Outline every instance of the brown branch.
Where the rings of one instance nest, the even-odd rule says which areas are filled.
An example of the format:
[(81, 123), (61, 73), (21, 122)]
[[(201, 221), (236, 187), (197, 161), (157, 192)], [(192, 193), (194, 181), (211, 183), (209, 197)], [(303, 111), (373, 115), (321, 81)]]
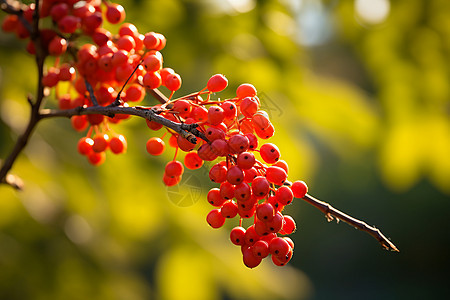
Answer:
[(40, 111), (39, 118), (42, 119), (57, 117), (71, 117), (77, 115), (99, 114), (107, 116), (113, 116), (117, 114), (133, 115), (141, 117), (151, 121), (154, 121), (166, 127), (171, 129), (192, 143), (196, 143), (198, 137), (207, 141), (206, 137), (198, 130), (197, 131), (198, 123), (191, 124), (177, 123), (160, 116), (158, 112), (150, 107), (134, 106), (136, 107), (110, 106), (92, 106), (90, 107), (81, 107), (65, 110), (55, 110), (45, 109)]
[(394, 251), (399, 252), (396, 246), (387, 238), (382, 234), (380, 230), (374, 227), (370, 226), (364, 222), (348, 215), (336, 209), (329, 204), (325, 202), (319, 200), (313, 197), (308, 194), (306, 194), (302, 199), (315, 207), (325, 214), (328, 221), (332, 221), (334, 216), (335, 219), (343, 221), (357, 229), (366, 232), (376, 239), (385, 249)]

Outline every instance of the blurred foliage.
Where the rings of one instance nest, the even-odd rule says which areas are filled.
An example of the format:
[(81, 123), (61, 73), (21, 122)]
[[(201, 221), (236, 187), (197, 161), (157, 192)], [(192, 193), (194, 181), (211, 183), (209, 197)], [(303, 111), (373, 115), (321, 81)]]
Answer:
[[(187, 172), (179, 187), (166, 189), (161, 182), (164, 164), (174, 153), (169, 151), (161, 157), (150, 157), (145, 151), (145, 140), (160, 133), (149, 132), (142, 120), (132, 119), (112, 129), (128, 137), (128, 153), (120, 156), (109, 154), (104, 165), (94, 168), (76, 152), (76, 143), (82, 134), (73, 131), (65, 119), (43, 121), (12, 170), (26, 182), (26, 188), (22, 193), (0, 185), (0, 299), (410, 299), (441, 298), (450, 291), (446, 281), (449, 259), (448, 212), (450, 208), (450, 146), (449, 99), (450, 3), (446, 0), (377, 0), (372, 3), (389, 3), (386, 18), (374, 21), (357, 9), (359, 5), (369, 5), (367, 0), (240, 1), (200, 0), (118, 0), (127, 10), (127, 21), (133, 22), (141, 32), (156, 31), (164, 34), (169, 42), (163, 52), (166, 66), (173, 67), (183, 78), (183, 87), (176, 96), (202, 89), (213, 73), (224, 73), (228, 78), (231, 86), (217, 97), (233, 97), (235, 87), (248, 81), (258, 88), (263, 107), (269, 114), (278, 132), (271, 141), (277, 143), (290, 167), (290, 180), (301, 179), (309, 183), (311, 194), (354, 216), (378, 225), (401, 248), (399, 255), (382, 251), (374, 240), (343, 225), (327, 224), (317, 210), (299, 201), (286, 209), (296, 218), (299, 229), (293, 236), (296, 246), (292, 263), (284, 268), (276, 268), (267, 260), (255, 270), (248, 270), (242, 265), (240, 250), (228, 241), (228, 230), (211, 230), (204, 220), (209, 208), (204, 196), (211, 186), (205, 167), (196, 172)], [(34, 93), (36, 76), (33, 58), (23, 53), (24, 43), (0, 32), (0, 154), (5, 157), (26, 123), (29, 111), (25, 95)], [(149, 97), (144, 104), (155, 103)]]

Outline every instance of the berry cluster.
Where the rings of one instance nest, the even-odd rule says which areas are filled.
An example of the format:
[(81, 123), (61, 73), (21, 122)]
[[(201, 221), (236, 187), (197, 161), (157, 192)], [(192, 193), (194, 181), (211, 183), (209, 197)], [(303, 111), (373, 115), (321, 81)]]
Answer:
[[(281, 212), (296, 198), (303, 198), (307, 192), (307, 185), (302, 181), (288, 182), (288, 165), (281, 157), (278, 147), (272, 143), (260, 143), (260, 139), (267, 140), (276, 133), (267, 113), (260, 109), (261, 104), (254, 86), (245, 82), (237, 88), (235, 97), (223, 100), (213, 100), (210, 95), (223, 91), (228, 85), (228, 81), (221, 73), (212, 76), (203, 90), (172, 100), (173, 93), (181, 87), (181, 77), (170, 68), (163, 68), (163, 56), (159, 51), (165, 47), (166, 39), (162, 34), (151, 32), (142, 35), (132, 23), (123, 23), (115, 35), (102, 27), (103, 19), (115, 25), (124, 21), (125, 12), (122, 6), (98, 0), (85, 1), (67, 0), (43, 0), (41, 4), (39, 17), (51, 19), (51, 27), (39, 30), (40, 43), (34, 44), (35, 39), (29, 40), (27, 49), (30, 54), (43, 53), (55, 57), (53, 66), (46, 70), (41, 83), (48, 89), (53, 88), (60, 110), (97, 106), (128, 107), (130, 102), (141, 102), (148, 91), (164, 86), (172, 93), (160, 104), (146, 108), (159, 115), (159, 119), (179, 126), (179, 130), (167, 126), (163, 136), (150, 138), (145, 145), (150, 155), (161, 155), (165, 150), (164, 136), (169, 135), (169, 146), (175, 148), (174, 159), (166, 164), (163, 179), (164, 185), (173, 186), (180, 182), (185, 168), (193, 170), (201, 168), (206, 161), (211, 163), (209, 173), (210, 180), (221, 185), (208, 191), (207, 200), (214, 207), (207, 215), (206, 220), (212, 228), (223, 227), (225, 220), (239, 216), (239, 225), (231, 230), (230, 237), (233, 244), (241, 246), (244, 264), (250, 268), (256, 267), (270, 253), (273, 263), (280, 266), (284, 265), (291, 259), (294, 245), (291, 239), (285, 236), (295, 231), (296, 225), (293, 218)], [(126, 151), (127, 143), (123, 135), (115, 133), (108, 124), (120, 122), (130, 116), (123, 114), (108, 116), (100, 114), (75, 115), (70, 119), (75, 130), (89, 132), (78, 141), (78, 152), (86, 156), (91, 164), (98, 165), (105, 161), (106, 149), (117, 155)], [(16, 14), (10, 14), (3, 20), (2, 29), (8, 32), (15, 32), (22, 39), (30, 37), (29, 29)], [(31, 24), (35, 10), (34, 3), (22, 8), (24, 18)], [(149, 128), (156, 131), (163, 128), (164, 122), (146, 119)], [(186, 128), (198, 138), (188, 140), (184, 134)], [(179, 150), (185, 152), (183, 163), (177, 160)], [(92, 43), (82, 43), (81, 36), (91, 39)], [(250, 224), (244, 229), (243, 220), (250, 220)]]
[[(180, 182), (185, 166), (189, 169), (198, 169), (207, 161), (221, 160), (210, 167), (209, 174), (210, 180), (221, 185), (208, 191), (207, 200), (214, 208), (208, 213), (206, 220), (211, 227), (218, 228), (223, 226), (227, 218), (231, 219), (239, 215), (239, 225), (231, 230), (230, 238), (233, 244), (241, 246), (245, 265), (250, 268), (256, 267), (262, 260), (270, 254), (275, 265), (283, 266), (291, 259), (294, 245), (290, 238), (277, 236), (291, 234), (297, 228), (292, 216), (282, 214), (284, 207), (292, 202), (294, 197), (301, 198), (305, 196), (308, 186), (302, 181), (297, 181), (291, 184), (287, 183), (288, 169), (287, 163), (280, 159), (281, 153), (274, 143), (265, 143), (259, 146), (259, 139), (268, 139), (276, 133), (267, 113), (261, 110), (256, 90), (252, 84), (243, 84), (238, 87), (234, 98), (217, 101), (210, 100), (211, 94), (224, 90), (229, 83), (222, 74), (216, 74), (210, 78), (205, 89), (196, 93), (170, 101), (159, 107), (165, 110), (161, 115), (176, 122), (188, 124), (196, 123), (206, 139), (195, 144), (191, 143), (177, 133), (169, 131), (171, 135), (169, 142), (170, 146), (188, 152), (184, 158), (184, 165), (176, 160), (177, 150), (174, 160), (167, 163), (163, 178), (164, 184), (171, 186)], [(153, 137), (147, 141), (147, 151), (153, 155), (160, 155), (165, 150), (165, 143), (161, 138)], [(147, 125), (154, 130), (160, 129), (161, 125), (148, 120)], [(246, 229), (242, 227), (243, 219), (250, 219), (254, 220)]]
[[(151, 32), (142, 35), (132, 23), (123, 23), (115, 35), (102, 27), (104, 20), (112, 24), (122, 23), (125, 18), (125, 9), (120, 5), (99, 0), (84, 1), (68, 0), (43, 0), (39, 10), (39, 19), (51, 19), (51, 27), (41, 28), (39, 34), (43, 53), (55, 57), (54, 65), (47, 68), (41, 83), (48, 88), (54, 88), (59, 109), (69, 109), (83, 106), (87, 107), (95, 105), (107, 106), (109, 105), (128, 106), (130, 102), (139, 102), (143, 100), (147, 89), (154, 89), (163, 85), (173, 92), (181, 87), (181, 77), (170, 68), (163, 68), (163, 58), (160, 51), (165, 47), (166, 39), (162, 34)], [(98, 114), (91, 115), (76, 115), (71, 118), (72, 127), (78, 131), (84, 131), (89, 127), (88, 134), (78, 142), (78, 152), (86, 156), (92, 165), (98, 165), (104, 162), (106, 149), (116, 154), (125, 152), (127, 147), (125, 136), (113, 132), (107, 124), (118, 123), (129, 116), (117, 115), (113, 118)], [(31, 33), (16, 14), (10, 14), (3, 20), (2, 29), (6, 32), (13, 32), (21, 39), (28, 39)], [(31, 27), (35, 10), (35, 3), (22, 6), (23, 16)], [(26, 47), (29, 54), (36, 54), (36, 46), (31, 38)], [(88, 37), (93, 43), (85, 43), (81, 37)], [(60, 86), (61, 81), (68, 83)]]

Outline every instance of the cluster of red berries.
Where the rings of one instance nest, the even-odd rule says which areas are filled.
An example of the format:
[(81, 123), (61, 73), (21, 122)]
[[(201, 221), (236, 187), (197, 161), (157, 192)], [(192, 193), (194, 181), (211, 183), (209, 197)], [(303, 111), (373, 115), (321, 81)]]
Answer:
[[(170, 68), (163, 68), (163, 57), (160, 51), (165, 47), (166, 39), (162, 34), (151, 32), (142, 35), (132, 23), (123, 23), (115, 35), (101, 26), (104, 20), (115, 25), (125, 20), (125, 10), (121, 5), (99, 0), (84, 1), (70, 0), (45, 0), (40, 2), (39, 19), (51, 19), (51, 27), (41, 28), (39, 34), (44, 54), (56, 57), (54, 65), (48, 68), (42, 80), (43, 86), (55, 89), (55, 95), (60, 109), (69, 109), (82, 106), (88, 107), (95, 105), (107, 106), (119, 99), (118, 106), (128, 106), (130, 102), (139, 102), (144, 99), (147, 89), (154, 89), (163, 85), (173, 92), (181, 87), (181, 77)], [(79, 141), (78, 148), (79, 152), (87, 157), (89, 162), (95, 165), (103, 163), (106, 157), (105, 150), (109, 149), (115, 154), (126, 152), (126, 140), (124, 136), (113, 132), (109, 127), (108, 123), (117, 123), (129, 116), (117, 115), (113, 118), (94, 114), (75, 116), (71, 118), (73, 128), (78, 131), (84, 131), (89, 127), (88, 134)], [(10, 14), (2, 21), (2, 29), (6, 32), (15, 32), (20, 39), (29, 38), (31, 33), (16, 14)], [(24, 18), (32, 28), (35, 3), (22, 6)], [(31, 55), (37, 52), (33, 40), (28, 40), (27, 50)], [(92, 44), (79, 41), (82, 35), (92, 40)], [(59, 88), (60, 81), (69, 83)], [(91, 95), (87, 84), (92, 88), (93, 95)], [(122, 89), (127, 81), (126, 89)], [(93, 103), (94, 96), (97, 103)]]
[[(217, 101), (210, 100), (210, 94), (224, 90), (229, 83), (222, 74), (216, 74), (210, 78), (205, 89), (197, 93), (173, 100), (158, 107), (164, 111), (161, 115), (176, 122), (189, 124), (196, 123), (208, 141), (200, 140), (195, 144), (191, 143), (175, 132), (171, 132), (169, 143), (172, 147), (188, 152), (184, 158), (184, 165), (175, 159), (167, 163), (163, 178), (164, 184), (171, 186), (180, 182), (185, 166), (189, 169), (196, 169), (201, 167), (205, 161), (215, 161), (218, 157), (223, 159), (212, 166), (209, 171), (210, 180), (221, 185), (208, 191), (207, 200), (214, 207), (205, 218), (211, 227), (218, 228), (223, 226), (227, 218), (231, 219), (239, 215), (239, 225), (231, 230), (230, 238), (233, 244), (241, 246), (245, 265), (251, 268), (255, 267), (270, 254), (275, 265), (283, 266), (291, 259), (294, 245), (290, 238), (277, 236), (291, 234), (297, 228), (294, 219), (290, 216), (282, 214), (284, 207), (292, 202), (294, 198), (303, 198), (308, 190), (306, 185), (302, 180), (287, 184), (288, 166), (286, 162), (280, 159), (281, 153), (274, 143), (265, 143), (259, 146), (259, 139), (268, 139), (275, 134), (274, 128), (266, 112), (260, 110), (260, 104), (255, 87), (250, 84), (243, 84), (238, 87), (234, 98)], [(165, 150), (165, 143), (161, 138), (153, 137), (147, 141), (147, 151), (153, 155), (159, 155)], [(147, 125), (154, 130), (160, 129), (161, 125), (148, 120)], [(252, 219), (253, 223), (246, 228), (242, 227), (243, 219)], [(208, 96), (204, 101), (202, 95)]]
[[(260, 101), (254, 86), (245, 82), (238, 87), (234, 98), (222, 100), (212, 100), (210, 95), (224, 90), (228, 85), (228, 80), (221, 74), (216, 74), (209, 79), (205, 88), (201, 91), (154, 106), (159, 116), (180, 125), (193, 124), (198, 136), (196, 143), (192, 143), (193, 139), (188, 140), (177, 131), (168, 128), (162, 137), (151, 137), (146, 144), (147, 151), (153, 155), (161, 155), (165, 149), (164, 135), (169, 134), (169, 145), (176, 149), (174, 159), (166, 164), (163, 181), (168, 187), (180, 183), (185, 167), (192, 170), (201, 168), (205, 161), (220, 161), (212, 165), (209, 171), (210, 180), (221, 185), (208, 191), (207, 201), (214, 207), (205, 218), (212, 228), (223, 227), (225, 220), (239, 216), (239, 225), (231, 230), (230, 237), (233, 244), (241, 246), (244, 264), (250, 268), (256, 267), (269, 253), (274, 264), (281, 266), (286, 264), (292, 257), (294, 245), (291, 239), (285, 236), (295, 231), (296, 225), (292, 217), (281, 213), (296, 198), (303, 198), (307, 192), (307, 185), (302, 181), (288, 182), (288, 165), (281, 157), (278, 147), (272, 143), (260, 144), (259, 139), (265, 140), (275, 135), (275, 130), (266, 112), (260, 109)], [(181, 77), (170, 68), (163, 68), (163, 59), (160, 52), (166, 44), (166, 39), (162, 34), (151, 32), (141, 35), (133, 24), (123, 22), (117, 34), (113, 35), (102, 26), (103, 20), (115, 24), (125, 21), (125, 12), (122, 6), (98, 0), (85, 1), (67, 0), (43, 0), (40, 9), (40, 18), (51, 18), (52, 27), (40, 30), (41, 46), (46, 55), (55, 56), (55, 64), (46, 71), (41, 83), (48, 88), (53, 88), (61, 109), (95, 106), (128, 106), (130, 102), (139, 102), (143, 100), (147, 89), (155, 89), (163, 85), (171, 92), (169, 100), (181, 85)], [(72, 126), (79, 131), (89, 129), (87, 135), (78, 141), (78, 151), (95, 166), (104, 162), (106, 149), (117, 154), (127, 151), (126, 138), (110, 129), (109, 123), (117, 123), (130, 116), (124, 115), (109, 117), (98, 114), (72, 116)], [(15, 14), (6, 16), (2, 24), (2, 30), (9, 32), (15, 32), (20, 39), (30, 37), (30, 32)], [(22, 8), (24, 17), (31, 25), (35, 9), (34, 3)], [(148, 128), (159, 131), (164, 125), (155, 121), (147, 120)], [(80, 35), (90, 37), (93, 43), (77, 45)], [(37, 52), (36, 46), (31, 39), (26, 49), (33, 55)], [(186, 152), (183, 163), (177, 160), (178, 150)], [(242, 227), (244, 219), (252, 220), (247, 228)], [(69, 82), (60, 87), (59, 82)]]

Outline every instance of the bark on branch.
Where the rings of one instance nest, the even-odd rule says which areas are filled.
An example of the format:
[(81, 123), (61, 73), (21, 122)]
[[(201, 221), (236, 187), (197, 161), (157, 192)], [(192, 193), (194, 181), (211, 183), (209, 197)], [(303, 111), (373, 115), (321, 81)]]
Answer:
[(385, 249), (397, 252), (400, 252), (395, 245), (387, 238), (382, 234), (380, 230), (372, 226), (370, 226), (366, 223), (362, 221), (348, 215), (336, 209), (329, 204), (325, 202), (319, 200), (313, 197), (308, 194), (306, 194), (302, 199), (315, 207), (324, 213), (328, 221), (332, 221), (334, 217), (335, 219), (343, 221), (355, 228), (360, 230), (366, 232), (376, 239)]

